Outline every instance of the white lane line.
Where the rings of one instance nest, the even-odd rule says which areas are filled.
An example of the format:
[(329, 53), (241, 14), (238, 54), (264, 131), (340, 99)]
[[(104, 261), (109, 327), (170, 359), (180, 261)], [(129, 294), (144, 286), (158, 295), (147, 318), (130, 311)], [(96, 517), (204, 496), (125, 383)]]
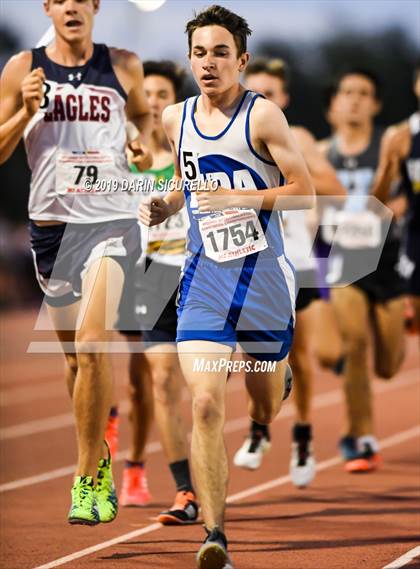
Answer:
[[(0, 485), (0, 493), (11, 491), (52, 480), (73, 474), (77, 465), (73, 464), (68, 466), (53, 470), (29, 477), (7, 482)], [(341, 402), (343, 398), (342, 390), (340, 389), (316, 395), (313, 400), (313, 410), (321, 409)], [(416, 378), (407, 378), (394, 383), (377, 383), (373, 388), (375, 393), (382, 393), (419, 383)], [(248, 427), (250, 419), (246, 416), (225, 422), (225, 433), (231, 433), (239, 431)], [(295, 410), (293, 403), (288, 401), (274, 421), (282, 420), (294, 416)], [(156, 440), (146, 446), (146, 453), (151, 454), (162, 451), (161, 444)], [(128, 448), (118, 452), (113, 462), (118, 462), (125, 459), (128, 452)], [(243, 384), (237, 382), (241, 389)]]
[[(52, 431), (74, 426), (74, 416), (72, 412), (69, 412), (58, 415), (41, 419), (18, 424), (7, 427), (0, 428), (0, 440), (8, 440)], [(119, 402), (119, 413), (122, 415), (127, 415), (130, 408), (128, 399), (124, 399)], [(228, 385), (227, 391), (230, 392), (242, 389), (242, 384), (238, 381)], [(190, 399), (190, 395), (186, 387), (182, 397), (183, 401)], [(61, 386), (61, 393), (63, 394), (64, 386)]]
[(406, 565), (416, 558), (416, 557), (420, 556), (420, 546), (417, 546), (406, 553), (400, 557), (396, 559), (389, 564), (382, 568), (384, 569), (398, 569)]
[[(70, 412), (50, 417), (10, 426), (8, 427), (0, 428), (0, 440), (8, 440), (52, 431), (74, 426), (74, 414)], [(392, 382), (380, 383), (375, 383), (374, 390), (380, 392), (396, 389), (417, 383), (420, 383), (413, 373), (419, 370), (416, 368), (411, 368), (398, 375)], [(243, 389), (243, 382), (239, 380), (228, 383), (227, 392), (233, 392)], [(121, 415), (129, 414), (129, 401), (126, 399), (121, 401), (119, 406)], [(185, 389), (183, 395), (183, 400), (190, 399), (189, 391)]]
[[(43, 565), (35, 567), (34, 569), (52, 569), (85, 556), (140, 536), (149, 533), (159, 530), (163, 526), (159, 523), (155, 523), (140, 529), (130, 532), (109, 540), (62, 557)], [(246, 498), (277, 487), (282, 486), (290, 482), (291, 478), (287, 475), (274, 479), (263, 484), (253, 486), (246, 490), (232, 495), (227, 498), (227, 503), (232, 503), (240, 501)], [(383, 449), (394, 446), (412, 439), (420, 435), (420, 425), (404, 431), (403, 431), (379, 441), (380, 444)], [(321, 462), (317, 465), (316, 470), (320, 472), (339, 464), (341, 461), (340, 457), (334, 457)]]

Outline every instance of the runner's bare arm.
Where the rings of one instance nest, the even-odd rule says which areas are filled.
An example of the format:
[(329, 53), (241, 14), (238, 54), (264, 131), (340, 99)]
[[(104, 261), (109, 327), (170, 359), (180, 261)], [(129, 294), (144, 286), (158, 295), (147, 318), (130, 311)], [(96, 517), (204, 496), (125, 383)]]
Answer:
[(165, 198), (153, 197), (147, 199), (143, 201), (139, 208), (139, 218), (142, 223), (147, 226), (157, 225), (176, 213), (185, 205), (185, 199), (183, 191), (182, 179), (179, 164), (175, 142), (179, 137), (180, 124), (182, 111), (182, 104), (178, 104), (167, 107), (163, 112), (162, 119), (164, 129), (171, 147), (175, 172), (171, 182), (171, 191)]
[(150, 137), (152, 129), (152, 118), (144, 91), (144, 76), (142, 63), (135, 53), (126, 50), (111, 48), (110, 51), (112, 63), (117, 77), (127, 94), (126, 115), (128, 120), (134, 124), (139, 133), (136, 139), (129, 142), (129, 147), (133, 154), (132, 161), (137, 167), (141, 171), (151, 168), (153, 161), (150, 151), (147, 147), (147, 143)]
[(222, 188), (212, 191), (197, 192), (197, 198), (201, 212), (206, 212), (223, 209), (230, 207), (248, 207), (267, 210), (288, 210), (313, 208), (315, 191), (307, 168), (282, 111), (273, 103), (264, 99), (257, 99), (254, 107), (251, 112), (251, 137), (254, 147), (261, 154), (267, 155), (267, 159), (275, 162), (287, 181), (285, 185), (262, 190), (248, 189), (237, 189), (229, 190)]
[(0, 80), (0, 163), (4, 163), (13, 153), (23, 135), (25, 129), (33, 116), (37, 111), (42, 101), (44, 73), (41, 68), (30, 71), (32, 60), (32, 53), (26, 50), (11, 58), (4, 68)]
[(291, 127), (291, 131), (295, 137), (307, 165), (315, 187), (317, 195), (345, 196), (348, 192), (340, 182), (333, 167), (317, 147), (316, 140), (307, 129), (300, 127)]
[(403, 125), (389, 127), (385, 132), (382, 138), (380, 150), (380, 158), (372, 190), (372, 194), (384, 203), (388, 200), (392, 184), (399, 176), (401, 162), (409, 152), (410, 134), (408, 123), (401, 124)]

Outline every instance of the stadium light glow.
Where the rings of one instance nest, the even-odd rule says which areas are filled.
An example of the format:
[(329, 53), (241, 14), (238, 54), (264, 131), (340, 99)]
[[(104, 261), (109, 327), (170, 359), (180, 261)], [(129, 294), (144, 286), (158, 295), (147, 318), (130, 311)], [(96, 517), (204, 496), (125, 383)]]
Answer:
[(133, 3), (134, 3), (139, 10), (147, 12), (151, 12), (159, 9), (166, 1), (167, 0), (128, 0)]

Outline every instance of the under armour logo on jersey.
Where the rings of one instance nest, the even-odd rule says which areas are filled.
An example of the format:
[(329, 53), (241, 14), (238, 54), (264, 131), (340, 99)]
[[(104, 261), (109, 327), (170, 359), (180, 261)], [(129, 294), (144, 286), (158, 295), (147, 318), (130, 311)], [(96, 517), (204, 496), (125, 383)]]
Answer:
[(71, 73), (68, 74), (68, 80), (70, 81), (74, 81), (76, 78), (79, 81), (81, 81), (82, 77), (82, 73), (80, 72), (79, 72), (75, 74)]

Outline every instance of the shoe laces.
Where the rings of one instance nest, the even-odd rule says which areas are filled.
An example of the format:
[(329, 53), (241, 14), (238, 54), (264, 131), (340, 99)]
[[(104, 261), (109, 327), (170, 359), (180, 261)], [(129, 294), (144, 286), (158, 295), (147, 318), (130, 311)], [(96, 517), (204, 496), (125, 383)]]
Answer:
[(86, 482), (80, 482), (74, 489), (75, 491), (73, 495), (73, 502), (76, 507), (80, 507), (86, 501), (93, 502), (93, 488), (91, 484)]

